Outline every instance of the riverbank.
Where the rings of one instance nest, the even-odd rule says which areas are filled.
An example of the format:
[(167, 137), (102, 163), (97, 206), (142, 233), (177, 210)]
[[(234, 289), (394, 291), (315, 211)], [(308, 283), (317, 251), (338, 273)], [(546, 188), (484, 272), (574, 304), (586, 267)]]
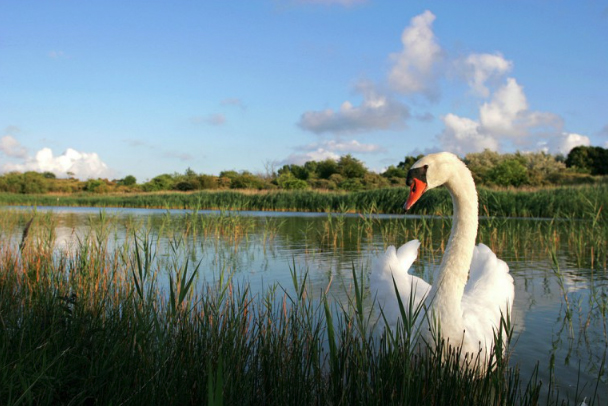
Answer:
[[(185, 193), (176, 192), (160, 193), (120, 194), (109, 195), (89, 193), (69, 194), (0, 194), (0, 205), (47, 206), (158, 208), (169, 209), (212, 209), (278, 211), (324, 212), (345, 212), (403, 214), (403, 205), (409, 192), (404, 188), (387, 188), (358, 192), (284, 191), (208, 191)], [(545, 188), (530, 190), (521, 190), (513, 189), (499, 190), (479, 188), (480, 214), (494, 216), (527, 217), (558, 217), (595, 218), (603, 216), (603, 204), (608, 201), (608, 185), (603, 185), (589, 186)], [(427, 214), (450, 215), (452, 210), (448, 192), (444, 189), (428, 191), (410, 213), (415, 214)]]

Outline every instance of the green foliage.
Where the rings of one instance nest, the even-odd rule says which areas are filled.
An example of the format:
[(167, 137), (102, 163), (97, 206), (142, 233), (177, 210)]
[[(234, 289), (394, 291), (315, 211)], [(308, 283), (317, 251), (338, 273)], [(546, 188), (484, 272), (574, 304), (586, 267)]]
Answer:
[(262, 189), (264, 186), (264, 182), (258, 177), (248, 172), (244, 172), (231, 179), (230, 186), (231, 189)]
[(395, 167), (394, 165), (390, 165), (382, 174), (382, 176), (386, 178), (406, 178), (407, 174), (407, 170), (406, 170), (401, 167)]
[(288, 173), (283, 172), (276, 180), (279, 187), (283, 189), (290, 190), (298, 190), (305, 189), (309, 188), (309, 184), (304, 180), (295, 177), (292, 172), (286, 172)]
[(311, 173), (307, 167), (293, 164), (289, 165), (285, 165), (281, 168), (278, 171), (279, 176), (288, 176), (290, 175), (297, 179), (305, 181), (309, 179), (311, 175)]
[(237, 171), (231, 170), (226, 170), (228, 171), (224, 171), (220, 172), (219, 177), (222, 178), (227, 178), (231, 180), (239, 176), (239, 174)]
[[(0, 398), (5, 405), (32, 404), (237, 405), (538, 405), (542, 386), (535, 368), (531, 376), (521, 375), (517, 367), (496, 358), (495, 368), (481, 370), (475, 362), (467, 363), (461, 353), (442, 345), (419, 352), (407, 334), (415, 325), (415, 314), (402, 312), (402, 322), (394, 330), (378, 331), (373, 324), (379, 309), (366, 306), (365, 274), (353, 268), (353, 287), (348, 289), (344, 303), (336, 303), (330, 295), (311, 290), (307, 275), (291, 268), (292, 286), (273, 285), (266, 291), (254, 293), (248, 284), (232, 284), (231, 276), (222, 272), (213, 282), (196, 279), (200, 266), (188, 260), (195, 255), (185, 243), (194, 222), (171, 230), (170, 244), (158, 244), (160, 236), (135, 225), (124, 244), (111, 244), (113, 225), (100, 215), (99, 224), (70, 248), (52, 252), (54, 233), (33, 228), (32, 233), (48, 239), (30, 239), (21, 251), (7, 243), (0, 248), (0, 304), (2, 325), (0, 340)], [(547, 404), (568, 404), (550, 389), (546, 396)], [(594, 395), (588, 403), (600, 404)]]
[(490, 170), (487, 175), (487, 181), (499, 186), (520, 186), (528, 182), (528, 172), (521, 162), (515, 159), (509, 159), (501, 162)]
[(108, 191), (108, 187), (104, 181), (99, 179), (91, 179), (86, 182), (84, 187), (84, 191), (94, 193), (105, 193)]
[(362, 178), (367, 172), (367, 170), (361, 161), (355, 158), (352, 155), (348, 154), (339, 159), (337, 163), (337, 167), (338, 173), (345, 177), (350, 179), (355, 178)]
[(567, 167), (572, 167), (584, 172), (594, 175), (608, 175), (608, 150), (601, 147), (585, 146), (579, 146), (572, 149), (569, 153), (565, 162)]
[[(159, 192), (173, 190), (187, 192), (221, 189), (243, 189), (270, 190), (278, 188), (289, 190), (314, 189), (355, 191), (378, 189), (389, 187), (404, 187), (408, 168), (423, 155), (407, 157), (396, 166), (391, 164), (381, 175), (368, 171), (361, 161), (351, 155), (346, 155), (337, 160), (309, 161), (302, 165), (285, 165), (278, 170), (278, 178), (273, 169), (264, 176), (246, 171), (239, 172), (232, 170), (221, 171), (219, 176), (199, 174), (189, 167), (182, 173), (162, 174), (138, 186), (135, 176), (129, 175), (122, 179), (111, 182), (102, 179), (82, 181), (73, 178), (59, 179), (51, 172), (40, 173), (31, 171), (25, 173), (11, 172), (0, 175), (0, 192), (27, 194), (92, 192), (96, 193), (127, 192)], [(477, 185), (498, 186), (503, 187), (528, 185), (533, 186), (590, 184), (602, 182), (601, 176), (608, 172), (608, 150), (598, 147), (577, 147), (571, 151), (567, 159), (542, 152), (503, 154), (488, 150), (478, 153), (467, 154), (464, 160), (471, 171)]]
[(132, 186), (136, 185), (137, 181), (135, 177), (132, 175), (127, 175), (126, 177), (122, 179), (117, 182), (120, 185), (128, 186)]
[(354, 191), (359, 191), (364, 189), (364, 187), (360, 179), (359, 179), (348, 178), (343, 181), (339, 183), (339, 188), (344, 190), (353, 192)]
[(318, 162), (316, 166), (316, 172), (319, 178), (324, 179), (330, 179), (331, 176), (338, 173), (338, 165), (336, 161), (332, 159), (326, 159), (326, 160)]
[(406, 156), (404, 160), (398, 163), (397, 168), (401, 169), (403, 171), (407, 174), (407, 173), (413, 164), (424, 156), (424, 155), (421, 154), (415, 157), (413, 156)]
[(144, 191), (150, 192), (168, 190), (172, 189), (175, 183), (172, 175), (168, 174), (163, 174), (155, 177), (148, 182), (145, 183), (142, 187)]
[(472, 173), (476, 183), (482, 185), (514, 186), (529, 185), (537, 186), (550, 184), (566, 171), (565, 165), (554, 156), (543, 152), (527, 153), (501, 154), (486, 149), (482, 152), (466, 154), (464, 160)]

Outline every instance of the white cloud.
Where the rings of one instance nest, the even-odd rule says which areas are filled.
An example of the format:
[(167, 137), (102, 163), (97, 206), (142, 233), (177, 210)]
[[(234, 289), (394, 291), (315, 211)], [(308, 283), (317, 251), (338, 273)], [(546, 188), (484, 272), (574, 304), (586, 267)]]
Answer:
[(386, 95), (381, 94), (369, 83), (360, 83), (356, 91), (363, 94), (363, 101), (359, 106), (355, 106), (349, 101), (345, 101), (338, 110), (328, 109), (321, 111), (310, 111), (303, 113), (298, 124), (301, 128), (318, 134), (325, 133), (343, 134), (377, 130), (385, 130), (405, 127), (405, 122), (410, 116), (409, 108), (404, 104)]
[(326, 150), (323, 148), (319, 148), (316, 150), (303, 153), (297, 153), (291, 154), (284, 160), (280, 162), (281, 165), (290, 164), (302, 165), (309, 161), (322, 161), (328, 159), (338, 160), (341, 156), (334, 152)]
[(553, 132), (561, 128), (563, 123), (560, 117), (551, 113), (534, 111), (530, 111), (528, 107), (528, 103), (522, 87), (512, 78), (508, 78), (507, 83), (496, 91), (491, 100), (480, 107), (479, 116), (481, 132), (502, 138), (510, 138), (518, 143), (529, 143), (528, 139), (534, 130), (544, 128), (551, 128)]
[(471, 119), (464, 117), (460, 117), (454, 114), (450, 113), (441, 118), (445, 126), (443, 131), (439, 136), (439, 140), (443, 149), (447, 150), (460, 155), (463, 155), (469, 152), (479, 152), (485, 149), (497, 150), (499, 146), (497, 139), (491, 135), (479, 133), (479, 123)]
[(388, 80), (393, 89), (404, 94), (422, 93), (433, 99), (437, 94), (436, 83), (436, 65), (442, 60), (442, 51), (436, 40), (432, 27), (435, 15), (428, 10), (423, 13), (411, 19), (410, 25), (404, 29), (401, 38), (403, 46), (403, 51), (391, 55), (394, 65), (389, 74)]
[(580, 134), (574, 133), (567, 133), (565, 132), (551, 138), (549, 142), (544, 143), (542, 144), (546, 146), (543, 149), (549, 153), (566, 155), (574, 148), (578, 146), (590, 146), (591, 142), (589, 137)]
[(474, 94), (483, 97), (489, 97), (490, 91), (487, 86), (487, 81), (494, 81), (500, 78), (507, 73), (512, 70), (513, 65), (511, 61), (506, 60), (500, 53), (490, 54), (478, 54), (474, 53), (469, 55), (461, 61), (457, 61), (458, 69), (461, 71)]
[(528, 148), (543, 142), (547, 137), (552, 138), (561, 133), (562, 121), (560, 117), (550, 113), (535, 111), (530, 110), (522, 87), (512, 78), (508, 78), (505, 85), (496, 90), (489, 101), (482, 104), (479, 109), (479, 119), (475, 120), (458, 116), (451, 113), (446, 115), (443, 119), (445, 128), (438, 138), (442, 147), (459, 154), (482, 151), (487, 148), (493, 150), (498, 151), (510, 146), (518, 148)]
[(301, 165), (308, 161), (321, 161), (329, 158), (330, 159), (338, 160), (343, 155), (354, 153), (365, 154), (383, 152), (385, 149), (378, 145), (361, 143), (356, 140), (345, 141), (337, 140), (328, 140), (323, 142), (308, 144), (310, 145), (296, 147), (297, 153), (292, 154), (281, 163), (284, 164), (296, 164)]
[(7, 135), (0, 138), (0, 152), (1, 152), (10, 157), (20, 158), (24, 158), (27, 156), (27, 152), (26, 148), (21, 145), (15, 138), (10, 135)]
[(517, 125), (518, 116), (523, 116), (529, 107), (522, 87), (512, 78), (508, 78), (506, 85), (498, 89), (490, 102), (484, 103), (480, 108), (479, 113), (479, 117), (481, 125), (485, 131), (494, 134), (501, 134), (507, 136), (515, 136), (520, 135), (521, 131)]
[(69, 171), (80, 179), (99, 178), (111, 177), (113, 173), (108, 167), (100, 158), (97, 153), (78, 152), (70, 147), (61, 155), (55, 157), (50, 148), (44, 148), (36, 153), (35, 157), (30, 157), (26, 158), (24, 163), (20, 164), (8, 163), (2, 166), (4, 171), (17, 171), (22, 172), (26, 171), (51, 172), (59, 176), (66, 176)]

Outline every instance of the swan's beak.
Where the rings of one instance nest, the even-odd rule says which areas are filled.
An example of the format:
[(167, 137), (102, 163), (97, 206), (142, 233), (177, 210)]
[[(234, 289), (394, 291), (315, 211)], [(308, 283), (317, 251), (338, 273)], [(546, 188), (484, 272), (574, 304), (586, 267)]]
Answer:
[(413, 177), (410, 188), (410, 193), (404, 207), (406, 211), (410, 209), (422, 195), (425, 191), (427, 187), (427, 184), (421, 180)]

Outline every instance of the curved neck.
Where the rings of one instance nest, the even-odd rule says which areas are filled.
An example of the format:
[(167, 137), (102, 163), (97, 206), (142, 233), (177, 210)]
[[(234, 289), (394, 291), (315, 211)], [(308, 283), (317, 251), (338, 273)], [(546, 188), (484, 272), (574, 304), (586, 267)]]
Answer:
[[(431, 307), (439, 312), (440, 319), (444, 320), (460, 321), (455, 324), (462, 323), (462, 317), (461, 302), (469, 272), (473, 254), (478, 225), (478, 199), (474, 181), (468, 168), (463, 163), (456, 167), (450, 179), (444, 184), (452, 197), (453, 205), (453, 222), (450, 236), (440, 267), (437, 280), (433, 284), (429, 297)], [(454, 325), (454, 327), (459, 329), (463, 326)]]

